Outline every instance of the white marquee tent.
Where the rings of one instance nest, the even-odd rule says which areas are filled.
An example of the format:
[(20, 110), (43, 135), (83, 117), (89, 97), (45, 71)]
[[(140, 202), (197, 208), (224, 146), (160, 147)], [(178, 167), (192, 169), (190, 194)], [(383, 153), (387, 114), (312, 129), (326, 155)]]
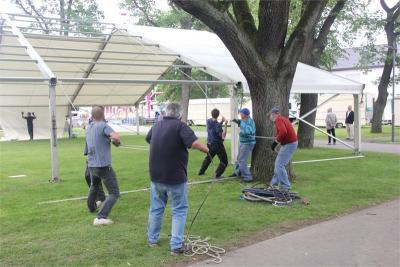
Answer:
[[(34, 25), (35, 17), (23, 15), (1, 13), (0, 26), (0, 123), (7, 139), (21, 139), (26, 129), (25, 123), (21, 116), (21, 111), (29, 112), (34, 111), (38, 118), (35, 124), (36, 135), (51, 138), (52, 160), (52, 179), (58, 178), (57, 145), (56, 139), (62, 135), (63, 127), (56, 127), (64, 124), (65, 117), (73, 107), (97, 104), (106, 105), (136, 105), (155, 85), (165, 83), (207, 85), (228, 85), (233, 89), (231, 113), (237, 113), (237, 101), (234, 86), (238, 82), (242, 82), (244, 89), (249, 90), (246, 81), (231, 55), (222, 42), (215, 34), (208, 32), (137, 26), (126, 26), (120, 27), (114, 24), (94, 22), (91, 26), (96, 26), (96, 31), (78, 31), (80, 24), (88, 22), (68, 21), (69, 35), (60, 35), (59, 28), (45, 32)], [(291, 92), (300, 93), (354, 94), (355, 107), (357, 107), (364, 85), (353, 81), (307, 65), (299, 63), (296, 72)], [(171, 80), (163, 80), (163, 74), (173, 68), (180, 70), (187, 67), (198, 68), (214, 76), (219, 81)], [(355, 152), (359, 151), (360, 137), (358, 124), (356, 124), (356, 139), (354, 148)], [(67, 25), (56, 18), (45, 18), (53, 25)], [(232, 134), (232, 141), (235, 145), (238, 140)], [(235, 156), (237, 152), (234, 148), (231, 155)], [(183, 61), (186, 65), (176, 65)]]

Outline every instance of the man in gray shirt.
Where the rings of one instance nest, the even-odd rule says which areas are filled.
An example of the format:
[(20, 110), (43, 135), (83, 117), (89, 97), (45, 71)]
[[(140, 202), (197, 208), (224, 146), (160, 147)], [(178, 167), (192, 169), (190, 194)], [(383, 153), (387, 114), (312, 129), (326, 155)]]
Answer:
[(99, 106), (94, 106), (92, 109), (92, 114), (93, 122), (88, 126), (86, 134), (86, 142), (84, 154), (87, 155), (88, 166), (91, 177), (91, 184), (87, 201), (87, 204), (90, 212), (96, 212), (96, 198), (101, 182), (103, 182), (108, 192), (108, 195), (102, 207), (93, 222), (94, 225), (106, 225), (111, 224), (114, 222), (108, 218), (109, 213), (120, 195), (119, 188), (115, 173), (111, 166), (111, 157), (110, 142), (117, 146), (120, 144), (120, 139), (119, 134), (114, 131), (104, 120), (104, 108)]
[[(335, 129), (337, 121), (337, 119), (336, 115), (332, 112), (332, 108), (328, 108), (326, 118), (325, 120), (326, 124), (327, 133), (330, 134), (335, 137), (336, 137), (335, 133)], [(333, 139), (333, 145), (337, 144), (336, 143), (336, 139), (332, 138), (331, 137), (331, 136), (328, 136), (328, 145), (331, 145), (331, 139)]]

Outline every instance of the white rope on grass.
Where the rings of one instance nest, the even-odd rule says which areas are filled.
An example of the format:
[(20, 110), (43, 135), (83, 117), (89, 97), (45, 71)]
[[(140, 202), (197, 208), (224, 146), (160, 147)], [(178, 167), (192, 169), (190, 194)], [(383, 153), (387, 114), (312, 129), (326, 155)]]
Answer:
[(217, 263), (217, 264), (222, 262), (222, 254), (226, 254), (226, 250), (223, 248), (211, 245), (208, 241), (212, 238), (207, 237), (203, 239), (199, 236), (195, 235), (190, 235), (186, 237), (186, 242), (187, 250), (184, 255), (190, 257), (197, 255), (207, 255), (213, 259), (207, 260), (207, 263)]
[(308, 163), (323, 162), (328, 161), (343, 160), (350, 159), (363, 158), (366, 156), (362, 155), (357, 155), (359, 156), (349, 156), (345, 157), (329, 158), (323, 159), (311, 160), (297, 161), (293, 161), (292, 164), (299, 164)]
[[(39, 205), (48, 204), (53, 204), (71, 201), (82, 200), (88, 199), (87, 198), (87, 196), (83, 196), (79, 197), (76, 197), (64, 199), (54, 200), (38, 202), (37, 204)], [(237, 177), (226, 177), (228, 178), (223, 178), (217, 179), (219, 180), (214, 179), (199, 181), (191, 182), (187, 184), (189, 185), (196, 185), (208, 183), (217, 182), (227, 180), (237, 179)], [(140, 189), (136, 189), (127, 191), (120, 192), (121, 195), (124, 194), (140, 192), (144, 192), (149, 191), (150, 188), (144, 188)]]

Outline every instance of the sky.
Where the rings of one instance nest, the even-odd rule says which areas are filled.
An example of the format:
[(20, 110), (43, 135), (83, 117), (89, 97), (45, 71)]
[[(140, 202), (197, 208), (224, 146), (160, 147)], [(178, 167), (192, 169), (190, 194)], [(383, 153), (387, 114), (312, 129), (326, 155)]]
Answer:
[[(118, 1), (102, 0), (97, 0), (98, 3), (101, 10), (104, 12), (106, 21), (117, 23), (118, 24), (131, 23), (135, 20), (124, 14), (128, 12), (119, 9)], [(10, 0), (0, 0), (0, 10), (5, 12), (14, 13), (18, 12), (18, 9), (12, 4)], [(378, 0), (371, 0), (369, 7), (369, 12), (377, 12), (381, 10), (380, 1)], [(168, 0), (155, 0), (157, 8), (164, 10), (169, 10)], [(382, 44), (386, 43), (386, 37), (382, 28), (382, 33), (377, 35), (377, 44)], [(360, 37), (354, 42), (354, 46), (361, 46), (366, 40)], [(394, 5), (399, 0), (385, 0), (390, 7)]]

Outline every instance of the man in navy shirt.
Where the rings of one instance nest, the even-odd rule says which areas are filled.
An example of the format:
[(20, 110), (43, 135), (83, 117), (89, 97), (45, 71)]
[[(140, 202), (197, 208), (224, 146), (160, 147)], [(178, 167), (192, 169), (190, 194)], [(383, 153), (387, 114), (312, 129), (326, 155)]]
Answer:
[(84, 153), (87, 157), (88, 164), (91, 180), (91, 184), (87, 201), (87, 204), (90, 212), (96, 211), (96, 200), (101, 182), (103, 182), (108, 191), (108, 195), (102, 207), (93, 222), (94, 225), (106, 225), (114, 223), (108, 217), (120, 194), (118, 184), (115, 173), (111, 166), (111, 155), (110, 142), (117, 146), (119, 145), (120, 141), (119, 134), (114, 131), (104, 120), (104, 111), (103, 107), (97, 106), (92, 107), (92, 114), (93, 122), (89, 124), (86, 134), (86, 143)]
[[(198, 175), (204, 175), (204, 174), (215, 155), (217, 155), (220, 161), (219, 165), (215, 172), (215, 178), (220, 179), (225, 170), (228, 165), (228, 160), (226, 151), (223, 143), (227, 133), (227, 122), (223, 116), (221, 122), (218, 122), (218, 118), (221, 112), (217, 109), (212, 109), (211, 114), (212, 118), (207, 120), (207, 130), (208, 136), (207, 141), (207, 145), (210, 151), (208, 155), (204, 159), (201, 167), (199, 171)], [(221, 127), (225, 123), (224, 129)]]
[(197, 149), (205, 153), (209, 152), (208, 148), (198, 140), (192, 129), (180, 120), (181, 109), (179, 104), (172, 103), (167, 105), (166, 110), (166, 114), (162, 121), (157, 122), (150, 130), (146, 136), (146, 140), (150, 145), (150, 153), (149, 166), (151, 182), (150, 191), (150, 205), (148, 223), (148, 244), (152, 247), (158, 245), (164, 212), (168, 199), (170, 199), (172, 212), (172, 225), (170, 245), (171, 249), (171, 255), (174, 256), (184, 252), (184, 232), (188, 207), (187, 188), (187, 178), (188, 148)]

